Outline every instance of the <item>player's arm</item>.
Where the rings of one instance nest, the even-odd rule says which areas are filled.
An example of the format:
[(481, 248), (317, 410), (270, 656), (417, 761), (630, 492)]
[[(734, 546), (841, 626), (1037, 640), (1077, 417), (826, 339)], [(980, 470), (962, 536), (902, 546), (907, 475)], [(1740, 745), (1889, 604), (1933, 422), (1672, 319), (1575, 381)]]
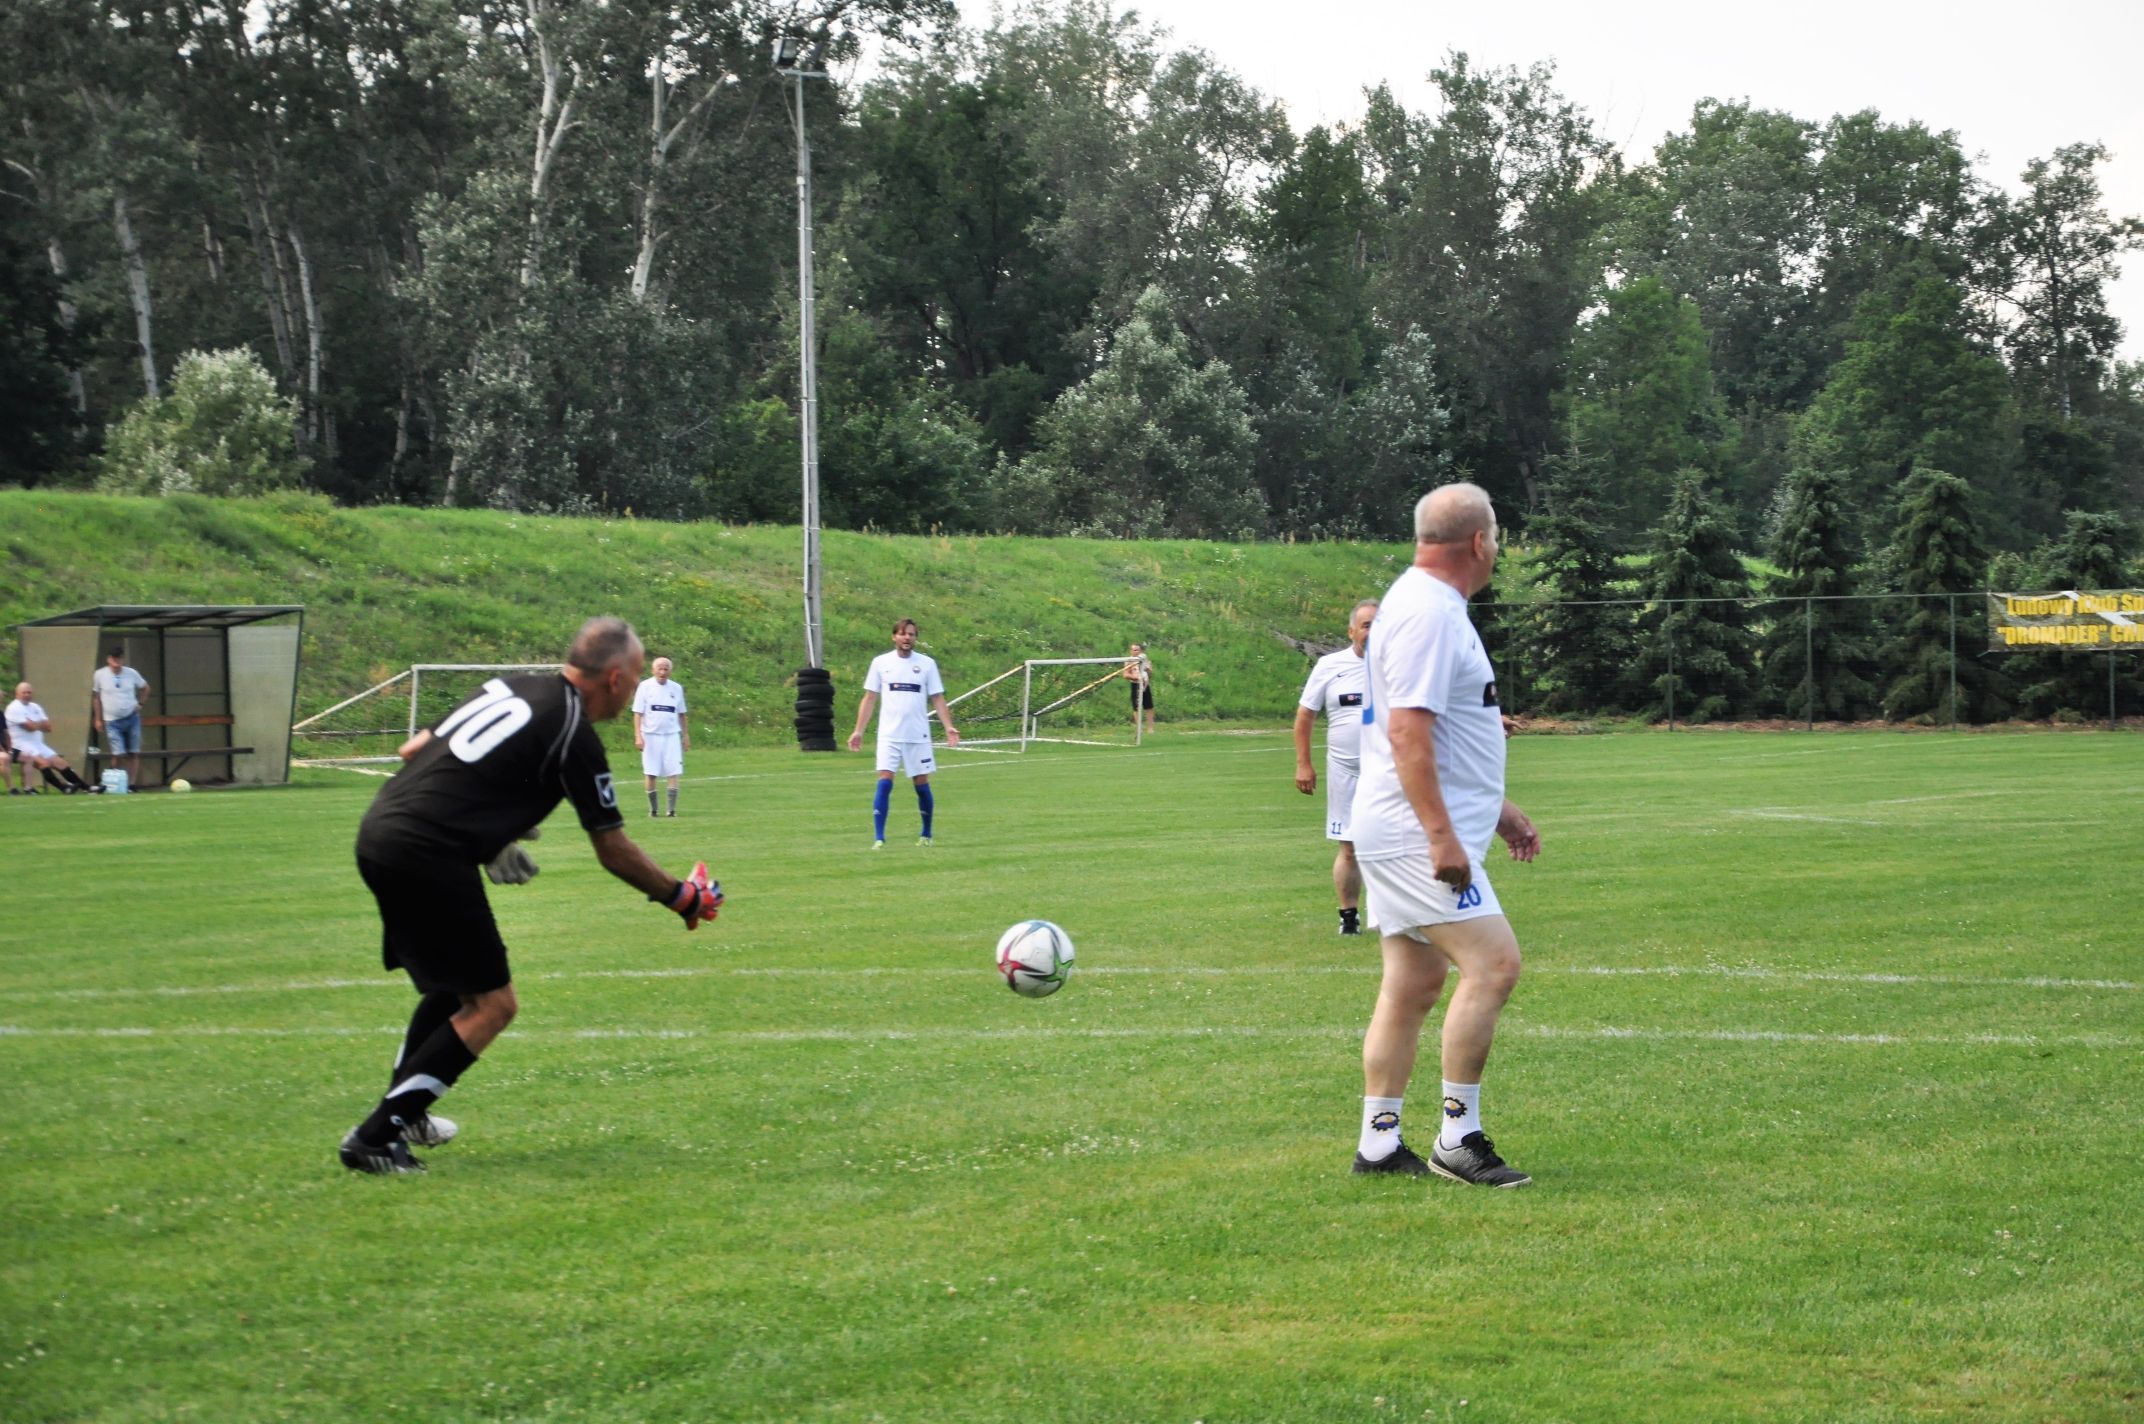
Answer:
[(932, 694), (931, 702), (945, 730), (948, 746), (958, 746), (960, 738), (959, 734), (952, 721), (949, 705), (942, 693)]
[(1396, 770), (1404, 793), (1429, 838), (1433, 872), (1436, 878), (1463, 891), (1472, 880), (1468, 856), (1458, 840), (1442, 794), (1434, 758), (1433, 733), (1435, 714), (1423, 708), (1396, 707), (1389, 710), (1388, 732)]
[(398, 748), (397, 755), (405, 763), (409, 762), (433, 740), (433, 733), (427, 728), (407, 740)]
[(642, 713), (635, 709), (633, 713), (633, 726), (634, 742), (636, 749), (645, 750)]
[(94, 676), (92, 686), (92, 732), (101, 732), (104, 722), (102, 711), (102, 698)]
[(1312, 762), (1311, 741), (1314, 712), (1309, 708), (1298, 705), (1293, 731), (1297, 760), (1295, 783), (1298, 790), (1306, 795), (1312, 794), (1316, 786), (1316, 773)]
[(860, 697), (856, 726), (847, 743), (851, 751), (861, 750), (862, 739), (878, 700), (876, 692), (865, 690)]
[(1497, 833), (1506, 843), (1513, 860), (1521, 862), (1532, 862), (1540, 853), (1542, 841), (1538, 830), (1522, 810), (1507, 798), (1502, 805), (1496, 829)]

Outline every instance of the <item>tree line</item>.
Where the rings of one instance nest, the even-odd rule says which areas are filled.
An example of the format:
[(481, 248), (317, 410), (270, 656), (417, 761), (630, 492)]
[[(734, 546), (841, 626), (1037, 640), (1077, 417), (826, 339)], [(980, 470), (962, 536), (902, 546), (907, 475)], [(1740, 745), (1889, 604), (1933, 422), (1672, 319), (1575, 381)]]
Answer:
[[(824, 41), (835, 73), (872, 54), (867, 78), (805, 84), (816, 166), (823, 517), (837, 527), (1228, 538), (1393, 538), (1422, 488), (1458, 476), (1485, 484), (1514, 527), (1594, 539), (1610, 563), (1662, 547), (1705, 579), (1678, 538), (1715, 523), (1727, 547), (1758, 551), (1816, 538), (1843, 574), (1788, 573), (1793, 586), (1905, 587), (1904, 497), (1934, 471), (1957, 481), (1974, 548), (2048, 563), (2082, 514), (2103, 520), (2122, 562), (2144, 497), (2144, 368), (2121, 362), (2105, 290), (2144, 224), (2105, 211), (2095, 142), (2060, 147), (2001, 187), (1977, 171), (1959, 135), (1867, 111), (1820, 120), (1710, 99), (1649, 155), (1621, 154), (1543, 65), (1489, 69), (1446, 55), (1419, 111), (1375, 87), (1359, 122), (1295, 132), (1280, 106), (1209, 56), (1098, 0), (1014, 7), (992, 21), (962, 20), (945, 0), (649, 0), (17, 0), (0, 13), (0, 481), (150, 490), (309, 486), (339, 499), (789, 522), (799, 517), (793, 136), (768, 47), (780, 31)], [(1985, 581), (1984, 553), (1944, 575)]]

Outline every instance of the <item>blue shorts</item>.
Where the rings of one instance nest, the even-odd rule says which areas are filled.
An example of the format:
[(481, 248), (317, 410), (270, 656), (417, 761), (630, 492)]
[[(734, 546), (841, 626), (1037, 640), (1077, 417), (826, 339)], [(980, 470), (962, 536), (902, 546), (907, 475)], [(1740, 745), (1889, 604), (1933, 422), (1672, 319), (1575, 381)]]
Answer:
[(137, 753), (142, 750), (141, 717), (139, 712), (121, 718), (106, 720), (105, 727), (108, 755), (118, 755)]

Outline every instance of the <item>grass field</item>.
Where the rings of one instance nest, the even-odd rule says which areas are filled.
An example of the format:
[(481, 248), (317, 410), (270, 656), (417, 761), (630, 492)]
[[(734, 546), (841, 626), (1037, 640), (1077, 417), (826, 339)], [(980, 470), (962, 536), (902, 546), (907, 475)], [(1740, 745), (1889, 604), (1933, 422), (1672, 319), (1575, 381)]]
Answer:
[[(356, 1178), (333, 1165), (334, 1143), (382, 1086), (409, 990), (377, 971), (375, 923), (347, 851), (372, 780), (321, 772), (286, 790), (0, 805), (10, 901), (0, 979), (1, 1120), (0, 1417), (6, 1420), (649, 1420), (1182, 1421), (2136, 1420), (2144, 1410), (2144, 938), (2139, 929), (2144, 742), (2132, 736), (1539, 736), (1513, 744), (1513, 790), (1548, 838), (1539, 864), (1493, 871), (1530, 960), (1492, 1062), (1484, 1112), (1501, 1149), (1537, 1181), (1522, 1193), (1349, 1176), (1375, 943), (1335, 937), (1317, 803), (1294, 794), (1286, 740), (1164, 730), (1145, 750), (949, 756), (940, 783), (940, 845), (917, 849), (905, 790), (886, 852), (868, 854), (868, 763), (757, 749), (695, 756), (679, 820), (632, 825), (669, 864), (709, 857), (733, 897), (718, 924), (694, 935), (603, 876), (568, 823), (553, 823), (533, 886), (493, 892), (522, 985), (522, 1018), (442, 1106), (465, 1130), (423, 1179)], [(1031, 913), (1059, 919), (1079, 940), (1080, 970), (1053, 1000), (1016, 1000), (986, 968), (998, 929)]]

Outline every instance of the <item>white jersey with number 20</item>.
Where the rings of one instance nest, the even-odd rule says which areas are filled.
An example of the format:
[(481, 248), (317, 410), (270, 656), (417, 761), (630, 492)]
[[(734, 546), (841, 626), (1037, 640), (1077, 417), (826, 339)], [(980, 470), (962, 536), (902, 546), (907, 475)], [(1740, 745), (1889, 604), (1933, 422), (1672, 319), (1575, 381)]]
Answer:
[(1369, 635), (1367, 695), (1361, 749), (1362, 775), (1353, 806), (1351, 830), (1357, 858), (1366, 861), (1428, 855), (1428, 836), (1399, 782), (1389, 737), (1389, 715), (1392, 708), (1416, 708), (1434, 713), (1432, 746), (1442, 796), (1459, 841), (1473, 862), (1485, 860), (1504, 801), (1505, 745), (1493, 669), (1468, 614), (1466, 599), (1455, 588), (1414, 567), (1397, 579), (1381, 605)]

